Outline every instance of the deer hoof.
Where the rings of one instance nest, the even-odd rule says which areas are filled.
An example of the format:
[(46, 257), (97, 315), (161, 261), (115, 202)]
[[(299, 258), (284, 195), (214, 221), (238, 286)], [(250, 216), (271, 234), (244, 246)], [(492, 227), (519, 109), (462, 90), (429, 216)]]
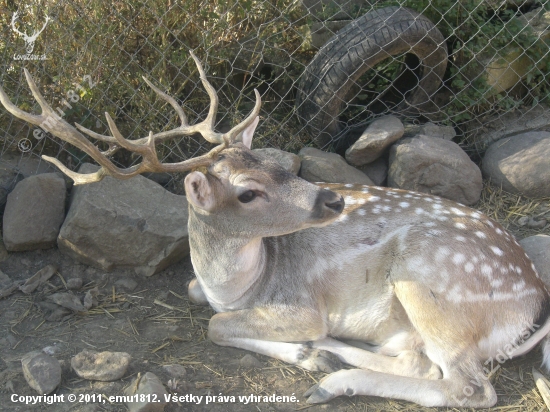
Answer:
[(304, 346), (301, 352), (298, 356), (298, 361), (297, 365), (305, 369), (312, 371), (319, 371), (327, 373), (333, 373), (343, 368), (343, 363), (333, 354), (325, 350), (315, 349)]
[(318, 383), (305, 392), (304, 396), (308, 398), (306, 402), (311, 404), (324, 403), (336, 397), (338, 395), (332, 393), (321, 387), (321, 383)]

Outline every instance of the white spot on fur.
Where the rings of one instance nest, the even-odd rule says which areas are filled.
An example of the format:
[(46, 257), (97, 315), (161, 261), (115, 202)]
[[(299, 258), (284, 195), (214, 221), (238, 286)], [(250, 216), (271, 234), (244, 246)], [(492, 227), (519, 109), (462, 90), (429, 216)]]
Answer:
[(462, 229), (466, 229), (466, 225), (462, 223), (458, 222), (453, 225), (457, 228)]
[(351, 184), (347, 183), (349, 184), (345, 184), (345, 187), (347, 188), (351, 188), (355, 185)]
[(496, 233), (500, 235), (501, 234), (504, 232), (500, 229), (498, 227), (496, 230)]
[(384, 212), (388, 212), (392, 210), (392, 208), (391, 207), (386, 205), (387, 206), (383, 206), (382, 209)]
[(457, 208), (452, 207), (454, 208), (451, 208), (451, 211), (457, 215), (459, 216), (463, 216), (466, 214), (459, 209)]
[(495, 288), (499, 288), (505, 282), (502, 279), (498, 278), (490, 281), (491, 287)]
[(421, 214), (425, 213), (425, 210), (421, 208), (416, 208), (415, 211), (415, 213), (420, 215)]
[(349, 219), (349, 215), (345, 214), (341, 214), (336, 220), (338, 222), (344, 222), (348, 220)]
[(357, 201), (354, 197), (350, 196), (346, 196), (344, 200), (346, 205), (353, 205), (357, 203)]
[(523, 279), (521, 282), (517, 283), (514, 284), (512, 288), (513, 291), (518, 292), (523, 290), (525, 286), (525, 282)]
[(495, 246), (492, 246), (490, 247), (493, 252), (494, 253), (499, 256), (503, 256), (504, 254), (504, 252), (499, 248)]
[(479, 219), (481, 216), (482, 215), (478, 212), (472, 212), (470, 215), (471, 217), (475, 219)]
[(464, 268), (467, 273), (471, 273), (474, 269), (475, 267), (473, 263), (469, 262), (465, 264)]
[(478, 237), (484, 239), (486, 238), (486, 234), (484, 232), (480, 231), (476, 231), (475, 234)]
[(492, 277), (493, 270), (489, 265), (485, 264), (484, 263), (481, 267), (481, 273), (486, 276), (490, 278)]
[(456, 236), (455, 239), (461, 242), (465, 242), (466, 240), (467, 239), (463, 236)]
[(407, 202), (400, 202), (399, 205), (403, 208), (407, 208), (411, 205)]
[(370, 196), (367, 200), (367, 201), (372, 202), (376, 202), (380, 200), (380, 197), (376, 196)]
[(365, 216), (366, 214), (366, 210), (364, 209), (358, 209), (357, 212), (360, 216)]
[(435, 259), (436, 261), (440, 261), (451, 254), (451, 250), (448, 247), (442, 246), (438, 248), (435, 255)]
[(442, 205), (441, 204), (437, 204), (437, 203), (431, 206), (435, 209), (441, 209), (442, 207)]
[(457, 254), (454, 254), (452, 259), (453, 263), (457, 264), (457, 265), (465, 261), (466, 259), (464, 254), (460, 253), (455, 253)]

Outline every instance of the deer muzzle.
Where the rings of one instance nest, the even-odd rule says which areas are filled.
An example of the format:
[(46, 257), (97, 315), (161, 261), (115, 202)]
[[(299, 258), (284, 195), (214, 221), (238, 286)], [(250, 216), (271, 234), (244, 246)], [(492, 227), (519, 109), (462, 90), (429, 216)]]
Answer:
[(323, 223), (339, 216), (343, 211), (345, 204), (344, 200), (342, 196), (330, 190), (322, 189), (318, 193), (314, 208), (312, 212), (312, 221), (316, 223)]

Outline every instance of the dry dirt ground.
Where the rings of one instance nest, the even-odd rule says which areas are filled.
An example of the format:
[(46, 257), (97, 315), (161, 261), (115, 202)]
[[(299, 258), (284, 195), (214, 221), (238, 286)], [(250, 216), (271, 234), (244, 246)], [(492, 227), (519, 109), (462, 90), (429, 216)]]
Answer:
[[(302, 394), (321, 377), (323, 373), (312, 373), (257, 354), (263, 368), (247, 369), (240, 366), (240, 360), (247, 352), (241, 350), (213, 345), (206, 337), (208, 319), (214, 314), (209, 308), (191, 305), (186, 297), (186, 285), (193, 277), (192, 268), (188, 259), (150, 278), (140, 278), (127, 271), (106, 272), (78, 264), (54, 249), (45, 251), (11, 253), (8, 259), (0, 264), (0, 269), (14, 280), (28, 278), (47, 264), (57, 265), (59, 274), (52, 277), (47, 285), (28, 296), (18, 292), (0, 301), (0, 409), (10, 411), (42, 410), (51, 411), (126, 411), (125, 404), (110, 403), (102, 398), (101, 403), (64, 403), (29, 406), (11, 402), (11, 395), (37, 395), (24, 380), (20, 360), (23, 354), (50, 346), (55, 348), (55, 357), (62, 362), (63, 380), (56, 393), (81, 395), (120, 395), (139, 373), (154, 372), (165, 384), (170, 378), (161, 365), (180, 364), (186, 368), (186, 376), (179, 381), (176, 392), (181, 395), (205, 396), (200, 404), (183, 402), (169, 404), (165, 411), (293, 411), (297, 410), (320, 411), (384, 411), (427, 410), (408, 403), (367, 397), (339, 398), (325, 405), (308, 406)], [(537, 350), (523, 359), (505, 362), (493, 376), (499, 396), (499, 407), (492, 410), (527, 411), (546, 410), (532, 380), (531, 367), (540, 365), (541, 353)], [(99, 306), (84, 315), (75, 315), (61, 322), (47, 322), (35, 304), (54, 292), (66, 290), (62, 278), (66, 280), (72, 277), (82, 277), (85, 285), (76, 293), (81, 297), (88, 288), (99, 286)], [(70, 358), (86, 348), (101, 351), (123, 351), (132, 355), (133, 360), (124, 378), (114, 382), (97, 382), (80, 379), (70, 368)], [(296, 395), (296, 403), (239, 402), (238, 395)], [(206, 395), (235, 396), (236, 402), (205, 404)], [(121, 279), (133, 279), (137, 284), (132, 291), (114, 283)]]

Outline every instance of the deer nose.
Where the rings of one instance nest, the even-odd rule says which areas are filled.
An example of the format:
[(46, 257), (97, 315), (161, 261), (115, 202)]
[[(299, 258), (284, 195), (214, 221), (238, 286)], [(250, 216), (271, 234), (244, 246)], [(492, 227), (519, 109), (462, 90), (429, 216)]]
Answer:
[(328, 219), (331, 219), (338, 215), (343, 211), (345, 204), (344, 200), (341, 195), (338, 194), (329, 190), (323, 189), (318, 192), (317, 198), (315, 202), (315, 206), (312, 215), (312, 219), (320, 221), (324, 221)]
[(331, 209), (338, 214), (342, 212), (344, 208), (345, 204), (344, 200), (342, 196), (340, 196), (338, 200), (330, 202), (325, 202), (325, 207)]

